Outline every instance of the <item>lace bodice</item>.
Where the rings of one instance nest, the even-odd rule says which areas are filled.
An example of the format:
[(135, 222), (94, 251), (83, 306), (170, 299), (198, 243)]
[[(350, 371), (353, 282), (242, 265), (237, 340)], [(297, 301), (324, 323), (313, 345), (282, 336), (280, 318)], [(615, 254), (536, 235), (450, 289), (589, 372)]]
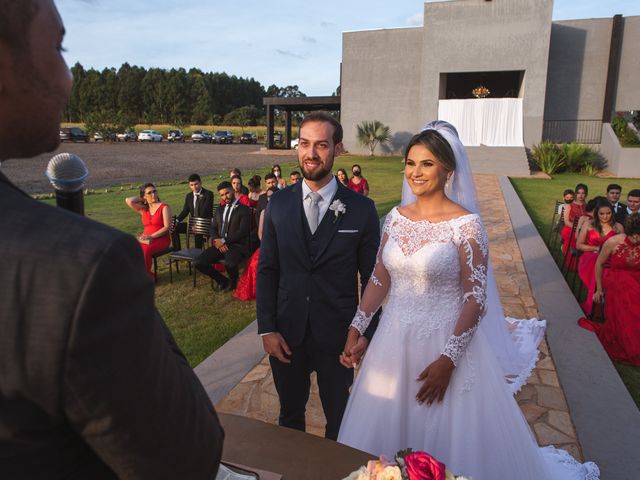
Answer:
[(635, 271), (640, 270), (640, 244), (636, 245), (630, 241), (628, 236), (626, 236), (623, 242), (618, 245), (610, 257), (609, 261), (611, 269), (626, 270), (630, 270)]
[(419, 336), (428, 336), (436, 330), (446, 328), (453, 332), (443, 352), (456, 364), (468, 345), (478, 324), (484, 313), (486, 294), (486, 284), (488, 249), (487, 237), (478, 215), (470, 214), (442, 222), (413, 221), (400, 214), (397, 209), (393, 209), (388, 215), (383, 228), (381, 244), (375, 268), (352, 324), (360, 333), (364, 332), (372, 317), (387, 296), (387, 307), (402, 314), (394, 316), (407, 324), (418, 324)]

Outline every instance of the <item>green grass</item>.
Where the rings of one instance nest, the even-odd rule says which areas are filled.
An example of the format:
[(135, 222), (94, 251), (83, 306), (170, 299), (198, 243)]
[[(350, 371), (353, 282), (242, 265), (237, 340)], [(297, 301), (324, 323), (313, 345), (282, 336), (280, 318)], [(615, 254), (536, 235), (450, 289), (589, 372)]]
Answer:
[[(187, 264), (182, 264), (180, 275), (174, 271), (173, 283), (169, 284), (169, 271), (164, 259), (159, 260), (159, 281), (156, 288), (156, 305), (191, 365), (195, 366), (255, 319), (255, 302), (244, 302), (234, 299), (231, 294), (214, 292), (210, 287), (210, 279), (199, 274), (197, 288), (192, 288), (192, 277), (187, 274)], [(402, 165), (400, 157), (374, 157), (342, 156), (336, 159), (334, 169), (344, 168), (349, 172), (354, 163), (361, 165), (364, 177), (368, 180), (370, 187), (370, 196), (376, 203), (378, 213), (381, 217), (399, 202), (402, 180)], [(105, 194), (103, 189), (85, 197), (85, 214), (93, 219), (134, 235), (142, 230), (140, 217), (125, 205), (124, 198), (138, 194), (138, 185), (111, 186), (111, 192)], [(188, 188), (186, 183), (177, 178), (175, 183), (169, 182), (157, 184), (160, 198), (171, 207), (172, 215), (181, 211)], [(203, 177), (203, 185), (212, 191), (228, 172)], [(297, 163), (283, 162), (281, 166), (286, 179), (290, 171), (298, 169)], [(256, 173), (263, 177), (270, 170), (264, 169), (243, 171), (243, 176), (246, 180)], [(42, 200), (53, 205), (54, 200)]]
[[(589, 188), (589, 197), (600, 195), (604, 196), (606, 192), (606, 186), (611, 183), (616, 183), (622, 186), (621, 202), (625, 203), (626, 194), (629, 190), (640, 187), (640, 180), (636, 179), (602, 178), (567, 173), (555, 175), (553, 179), (542, 179), (512, 178), (511, 182), (514, 187), (542, 238), (547, 242), (552, 218), (555, 200), (562, 200), (562, 190), (569, 188), (573, 189), (577, 183), (585, 183)], [(614, 362), (614, 364), (635, 402), (640, 408), (640, 367), (625, 365)], [(567, 284), (571, 285), (573, 277), (569, 276)]]

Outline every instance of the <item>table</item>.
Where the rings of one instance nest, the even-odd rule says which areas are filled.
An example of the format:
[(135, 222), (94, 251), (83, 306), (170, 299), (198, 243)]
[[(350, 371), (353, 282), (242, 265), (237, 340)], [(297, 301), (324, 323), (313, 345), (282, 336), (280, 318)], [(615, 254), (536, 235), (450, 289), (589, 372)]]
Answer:
[(281, 474), (284, 480), (340, 480), (375, 457), (369, 454), (317, 436), (240, 416), (218, 413), (222, 425), (225, 431), (225, 438), (222, 457), (224, 461), (241, 464)]

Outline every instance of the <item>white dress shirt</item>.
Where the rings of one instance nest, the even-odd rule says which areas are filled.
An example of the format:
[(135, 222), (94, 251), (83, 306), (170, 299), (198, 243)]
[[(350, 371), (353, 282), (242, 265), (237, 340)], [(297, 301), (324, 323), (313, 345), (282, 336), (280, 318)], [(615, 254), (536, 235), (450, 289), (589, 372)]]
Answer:
[(194, 192), (193, 196), (193, 200), (194, 214), (196, 211), (197, 200), (199, 196), (202, 192), (202, 189), (201, 188), (198, 192)]
[[(330, 205), (332, 200), (338, 189), (337, 180), (333, 176), (328, 184), (316, 192), (323, 198), (318, 202), (319, 214), (318, 225), (320, 224)], [(311, 203), (311, 199), (307, 197), (312, 191), (304, 179), (302, 183), (302, 196), (303, 206), (307, 219), (309, 219)]]

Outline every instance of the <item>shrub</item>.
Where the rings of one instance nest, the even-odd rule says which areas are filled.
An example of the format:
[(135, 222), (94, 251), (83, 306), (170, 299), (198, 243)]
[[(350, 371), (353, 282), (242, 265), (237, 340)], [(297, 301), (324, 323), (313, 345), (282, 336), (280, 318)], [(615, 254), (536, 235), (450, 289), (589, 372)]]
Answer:
[(533, 146), (532, 156), (534, 161), (541, 171), (549, 175), (562, 172), (566, 167), (566, 162), (564, 154), (561, 149), (552, 142), (547, 139), (539, 144)]
[(391, 135), (390, 128), (379, 121), (375, 120), (373, 121), (364, 121), (357, 126), (357, 139), (360, 145), (368, 147), (370, 152), (370, 156), (374, 156), (375, 149), (378, 144), (382, 145), (388, 143), (391, 139)]
[[(566, 167), (569, 172), (581, 173), (585, 173), (589, 175), (594, 175), (604, 168), (604, 160), (602, 156), (590, 146), (576, 143), (561, 144), (559, 148), (565, 159)], [(586, 173), (587, 170), (593, 173)]]
[(627, 122), (625, 118), (621, 116), (615, 116), (611, 122), (611, 126), (623, 147), (640, 145), (640, 139), (637, 132), (628, 126)]

